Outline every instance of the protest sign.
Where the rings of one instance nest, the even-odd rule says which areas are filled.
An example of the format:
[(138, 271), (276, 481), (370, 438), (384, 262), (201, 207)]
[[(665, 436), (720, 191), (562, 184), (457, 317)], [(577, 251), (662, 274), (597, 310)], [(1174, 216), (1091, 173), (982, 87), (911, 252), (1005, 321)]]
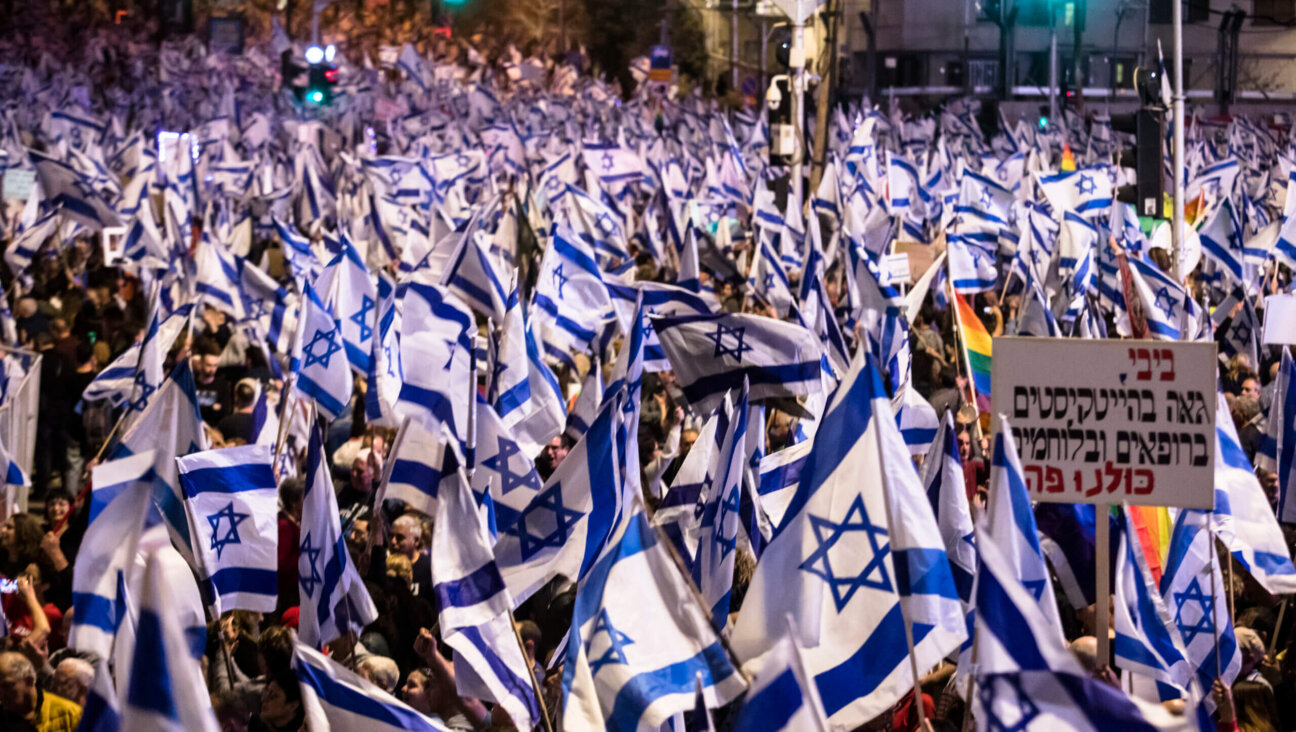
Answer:
[(1027, 487), (1033, 499), (1047, 502), (1108, 503), (1212, 509), (1214, 490), (1215, 343), (1013, 338), (997, 338), (994, 342), (992, 413), (1007, 416), (1019, 450)]
[(1264, 345), (1289, 345), (1296, 344), (1296, 294), (1287, 293), (1265, 297), (1263, 341)]

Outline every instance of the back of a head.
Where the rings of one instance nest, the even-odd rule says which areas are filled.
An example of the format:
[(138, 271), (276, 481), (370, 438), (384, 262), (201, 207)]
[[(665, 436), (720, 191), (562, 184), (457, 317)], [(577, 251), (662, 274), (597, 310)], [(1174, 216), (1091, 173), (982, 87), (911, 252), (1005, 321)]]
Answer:
[(1070, 645), (1070, 650), (1075, 657), (1088, 672), (1092, 673), (1098, 668), (1097, 657), (1097, 639), (1092, 636), (1081, 636), (1073, 641)]
[(13, 652), (0, 653), (0, 680), (10, 683), (22, 679), (27, 679), (34, 682), (36, 678), (36, 671), (30, 660), (23, 653)]
[(304, 494), (304, 480), (298, 476), (284, 480), (279, 487), (279, 493), (280, 501), (286, 509), (298, 505), (302, 502)]
[(293, 638), (291, 630), (284, 626), (270, 626), (263, 631), (257, 641), (257, 647), (265, 664), (267, 675), (271, 676), (284, 671), (290, 671), (293, 652)]
[(236, 408), (244, 408), (252, 405), (257, 398), (257, 387), (255, 381), (251, 379), (242, 379), (237, 383), (234, 393), (234, 399)]
[(1268, 684), (1258, 681), (1239, 680), (1233, 685), (1232, 690), (1238, 728), (1241, 732), (1278, 732), (1280, 721), (1274, 692)]
[(399, 668), (393, 659), (380, 655), (372, 655), (367, 657), (360, 663), (360, 667), (365, 673), (371, 682), (389, 693), (394, 692), (400, 675)]
[(94, 667), (87, 661), (81, 658), (71, 657), (66, 658), (59, 662), (56, 670), (62, 671), (75, 678), (77, 682), (87, 689), (92, 685), (95, 673)]

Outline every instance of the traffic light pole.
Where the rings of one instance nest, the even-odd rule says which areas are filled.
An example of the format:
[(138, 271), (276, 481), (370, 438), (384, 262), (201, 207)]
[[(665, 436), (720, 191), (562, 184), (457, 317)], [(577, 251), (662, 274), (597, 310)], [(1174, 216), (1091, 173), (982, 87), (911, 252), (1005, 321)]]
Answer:
[(1058, 119), (1059, 62), (1059, 55), (1058, 42), (1053, 3), (1050, 0), (1048, 12), (1049, 20), (1049, 119), (1055, 123)]
[(792, 45), (790, 55), (791, 110), (794, 135), (794, 144), (790, 169), (789, 195), (799, 208), (802, 204), (802, 166), (805, 158), (804, 131), (804, 109), (803, 105), (805, 56), (804, 33), (804, 20), (802, 10), (803, 0), (796, 0), (792, 29)]
[(1173, 257), (1175, 276), (1181, 283), (1184, 279), (1183, 264), (1183, 247), (1186, 235), (1185, 226), (1185, 210), (1184, 147), (1185, 143), (1184, 120), (1183, 49), (1183, 28), (1182, 3), (1172, 2), (1172, 22), (1174, 42), (1173, 61), (1174, 85), (1173, 110), (1173, 128), (1172, 145), (1174, 184), (1172, 233)]

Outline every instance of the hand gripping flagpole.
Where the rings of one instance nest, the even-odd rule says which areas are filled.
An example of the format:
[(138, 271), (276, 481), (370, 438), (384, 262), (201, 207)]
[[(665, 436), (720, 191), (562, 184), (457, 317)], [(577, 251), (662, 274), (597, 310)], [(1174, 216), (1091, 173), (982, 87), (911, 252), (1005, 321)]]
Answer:
[[(914, 704), (920, 728), (926, 720), (925, 708), (922, 701), (921, 679), (918, 666), (913, 635), (912, 620), (904, 610), (904, 602), (902, 597), (897, 594), (900, 604), (911, 670), (913, 677)], [(888, 528), (888, 532), (891, 537), (895, 535), (889, 491), (885, 490), (887, 485), (887, 473), (881, 462), (885, 454), (882, 443), (881, 431), (875, 424), (873, 428), (880, 470), (884, 485), (883, 497)], [(897, 554), (892, 550), (891, 555), (894, 563)], [(972, 702), (969, 697), (968, 704)]]

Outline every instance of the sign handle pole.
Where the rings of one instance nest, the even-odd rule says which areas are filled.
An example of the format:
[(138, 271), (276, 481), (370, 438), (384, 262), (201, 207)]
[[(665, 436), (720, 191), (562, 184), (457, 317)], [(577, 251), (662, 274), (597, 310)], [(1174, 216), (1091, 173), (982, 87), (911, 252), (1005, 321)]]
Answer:
[(1210, 579), (1211, 591), (1211, 623), (1213, 634), (1217, 678), (1222, 677), (1222, 664), (1219, 647), (1219, 632), (1216, 609), (1216, 578), (1219, 566), (1217, 562), (1216, 547), (1216, 538), (1207, 518), (1206, 523), (1210, 549), (1210, 570), (1212, 575)]
[(1096, 602), (1095, 625), (1094, 631), (1097, 642), (1097, 659), (1100, 667), (1110, 666), (1110, 653), (1109, 616), (1110, 578), (1109, 574), (1110, 562), (1110, 504), (1099, 503), (1095, 505), (1096, 514), (1095, 555)]

